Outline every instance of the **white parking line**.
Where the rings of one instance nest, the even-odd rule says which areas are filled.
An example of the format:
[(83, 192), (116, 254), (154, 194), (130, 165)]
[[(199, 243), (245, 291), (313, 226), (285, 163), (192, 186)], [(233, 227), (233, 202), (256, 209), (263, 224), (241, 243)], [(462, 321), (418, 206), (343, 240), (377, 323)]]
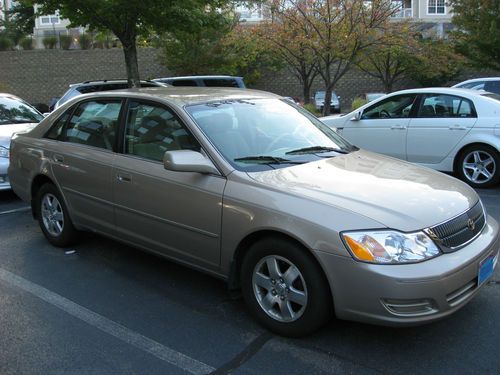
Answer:
[(127, 328), (84, 307), (73, 302), (37, 284), (31, 282), (6, 270), (0, 268), (0, 280), (5, 283), (23, 290), (83, 321), (102, 331), (107, 333), (127, 343), (179, 368), (192, 374), (206, 374), (215, 370), (215, 368), (174, 350)]
[(22, 212), (23, 212), (31, 210), (31, 207), (27, 206), (25, 207), (23, 207), (6, 211), (0, 212), (0, 215), (4, 215), (13, 213)]

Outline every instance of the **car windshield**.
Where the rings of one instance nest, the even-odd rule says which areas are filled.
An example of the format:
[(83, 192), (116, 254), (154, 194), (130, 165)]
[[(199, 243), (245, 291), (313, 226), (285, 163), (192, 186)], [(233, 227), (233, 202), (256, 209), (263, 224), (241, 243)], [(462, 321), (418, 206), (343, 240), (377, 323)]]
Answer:
[(44, 118), (41, 114), (28, 104), (20, 100), (14, 98), (6, 97), (2, 97), (0, 100), (0, 125), (12, 124), (29, 123), (36, 123), (40, 122)]
[(342, 138), (335, 132), (305, 110), (290, 103), (285, 100), (273, 99), (250, 99), (246, 100), (228, 100), (188, 106), (187, 111), (212, 143), (232, 166), (239, 170), (246, 171), (259, 171), (287, 167), (347, 153), (357, 149)]

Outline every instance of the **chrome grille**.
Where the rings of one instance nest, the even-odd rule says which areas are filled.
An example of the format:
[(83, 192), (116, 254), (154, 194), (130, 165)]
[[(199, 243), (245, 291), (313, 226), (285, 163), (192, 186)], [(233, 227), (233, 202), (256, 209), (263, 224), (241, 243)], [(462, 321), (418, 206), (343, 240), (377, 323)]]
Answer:
[(433, 238), (441, 247), (444, 252), (456, 250), (469, 242), (481, 232), (486, 222), (484, 211), (481, 203), (479, 200), (478, 203), (466, 212), (444, 223), (432, 227), (427, 232), (438, 239)]

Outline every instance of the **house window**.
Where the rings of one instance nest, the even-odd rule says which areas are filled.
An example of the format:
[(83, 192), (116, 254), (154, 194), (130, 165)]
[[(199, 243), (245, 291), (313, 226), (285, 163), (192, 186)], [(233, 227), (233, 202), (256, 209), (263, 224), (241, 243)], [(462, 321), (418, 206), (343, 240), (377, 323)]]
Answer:
[(446, 14), (445, 5), (445, 0), (428, 0), (428, 14), (437, 14), (442, 15)]
[(40, 21), (41, 25), (47, 25), (58, 24), (60, 23), (60, 19), (59, 16), (54, 14), (55, 15), (49, 15), (40, 17)]

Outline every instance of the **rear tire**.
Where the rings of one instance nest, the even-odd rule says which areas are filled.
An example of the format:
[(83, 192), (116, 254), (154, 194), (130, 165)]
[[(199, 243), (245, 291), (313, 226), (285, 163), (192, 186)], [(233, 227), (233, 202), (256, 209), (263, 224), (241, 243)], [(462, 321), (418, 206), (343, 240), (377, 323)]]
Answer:
[(35, 203), (36, 216), (38, 220), (41, 229), (47, 240), (53, 245), (59, 247), (66, 247), (76, 242), (78, 236), (78, 232), (74, 227), (69, 216), (67, 208), (61, 195), (56, 186), (50, 183), (46, 183), (40, 187), (36, 194)]
[(249, 248), (242, 265), (241, 280), (243, 297), (253, 316), (266, 328), (280, 335), (292, 337), (300, 337), (310, 334), (322, 326), (333, 316), (332, 299), (328, 282), (321, 268), (307, 250), (292, 241), (278, 238), (266, 238), (255, 243)]
[(474, 188), (487, 188), (496, 185), (500, 180), (500, 153), (495, 149), (487, 145), (472, 145), (463, 150), (457, 160), (456, 168), (456, 172), (459, 178)]

